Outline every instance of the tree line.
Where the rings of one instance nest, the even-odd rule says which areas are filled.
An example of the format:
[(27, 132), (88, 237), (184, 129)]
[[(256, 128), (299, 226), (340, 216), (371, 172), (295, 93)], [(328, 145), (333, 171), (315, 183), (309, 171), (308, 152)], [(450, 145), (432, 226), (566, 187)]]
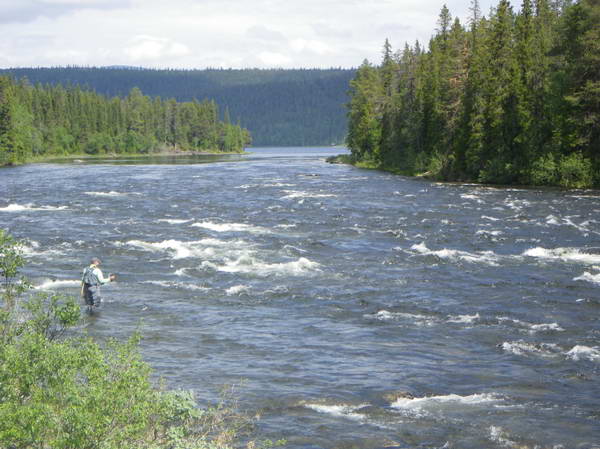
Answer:
[(223, 121), (219, 120), (219, 109), (214, 101), (202, 101), (178, 102), (174, 99), (152, 98), (143, 94), (139, 88), (132, 88), (126, 98), (108, 97), (75, 85), (33, 85), (24, 78), (18, 81), (8, 76), (0, 76), (0, 165), (19, 163), (32, 158), (56, 155), (126, 153), (140, 154), (165, 151), (207, 151), (240, 152), (250, 141), (249, 132), (237, 124), (232, 124), (226, 113)]
[(10, 74), (18, 79), (25, 77), (33, 84), (75, 84), (92, 89), (103, 95), (125, 97), (132, 87), (139, 87), (145, 94), (165, 98), (173, 97), (179, 101), (210, 98), (222, 107), (220, 119), (224, 119), (226, 109), (234, 122), (238, 122), (252, 134), (254, 146), (290, 146), (342, 144), (347, 132), (344, 106), (347, 101), (348, 84), (355, 74), (355, 70), (334, 68), (330, 69), (241, 69), (164, 70), (118, 67), (52, 67), (48, 68), (17, 68), (0, 70), (0, 74)]
[(347, 140), (354, 162), (409, 174), (426, 174), (441, 180), (464, 181), (504, 184), (555, 185), (573, 188), (600, 186), (600, 3), (596, 0), (582, 0), (572, 3), (568, 0), (523, 0), (521, 10), (515, 13), (508, 0), (501, 0), (486, 19), (481, 13), (477, 0), (473, 0), (468, 25), (463, 27), (458, 18), (453, 19), (447, 7), (442, 8), (435, 33), (426, 49), (418, 42), (395, 53), (387, 39), (384, 45), (382, 62), (376, 66), (364, 60), (351, 84), (348, 111), (349, 132)]

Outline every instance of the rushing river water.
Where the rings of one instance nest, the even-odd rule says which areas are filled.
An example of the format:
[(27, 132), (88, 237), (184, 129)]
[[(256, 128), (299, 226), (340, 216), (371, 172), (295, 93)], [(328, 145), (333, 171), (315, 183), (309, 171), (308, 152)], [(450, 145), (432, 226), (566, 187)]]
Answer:
[(323, 162), (333, 149), (256, 149), (252, 155), (205, 158), (151, 165), (142, 161), (100, 161), (88, 164), (37, 164), (0, 170), (0, 227), (28, 240), (26, 273), (38, 288), (77, 294), (81, 269), (93, 255), (102, 258), (104, 271), (119, 273), (119, 282), (103, 288), (104, 310), (86, 320), (87, 332), (100, 338), (129, 336), (143, 319), (143, 354), (171, 387), (194, 389), (200, 402), (215, 400), (222, 384), (235, 384), (243, 407), (261, 414), (258, 430), (264, 438), (286, 438), (288, 448), (600, 448), (600, 192), (502, 188), (436, 183)]

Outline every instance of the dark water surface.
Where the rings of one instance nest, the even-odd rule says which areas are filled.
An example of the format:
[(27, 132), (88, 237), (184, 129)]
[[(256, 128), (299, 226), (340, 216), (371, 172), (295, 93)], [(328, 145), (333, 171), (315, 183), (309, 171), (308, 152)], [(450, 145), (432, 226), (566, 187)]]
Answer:
[(407, 448), (600, 448), (600, 192), (494, 188), (471, 185), (442, 184), (324, 163), (324, 157), (340, 151), (329, 149), (256, 149), (252, 155), (210, 158), (210, 163), (144, 165), (144, 161), (84, 164), (38, 164), (0, 170), (0, 227), (29, 240), (27, 273), (38, 288), (77, 294), (81, 269), (92, 255), (103, 259), (105, 272), (119, 273), (119, 282), (104, 288), (104, 311), (86, 321), (88, 333), (102, 338), (130, 336), (143, 318), (143, 354), (172, 387), (195, 389), (200, 402), (215, 400), (222, 384), (237, 384), (243, 407), (261, 413), (259, 431), (267, 438), (287, 438), (289, 448), (372, 448), (389, 446)]

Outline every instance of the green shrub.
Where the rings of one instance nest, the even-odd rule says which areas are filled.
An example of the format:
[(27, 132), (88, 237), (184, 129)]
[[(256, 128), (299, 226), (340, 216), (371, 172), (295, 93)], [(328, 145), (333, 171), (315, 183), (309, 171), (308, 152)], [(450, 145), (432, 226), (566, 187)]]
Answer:
[(518, 173), (512, 163), (507, 162), (501, 158), (497, 157), (488, 161), (483, 169), (479, 173), (478, 181), (483, 183), (498, 184), (511, 184), (515, 179)]
[(427, 169), (428, 175), (432, 177), (437, 179), (441, 178), (446, 170), (449, 163), (448, 156), (437, 153), (432, 154), (428, 164)]
[(542, 156), (533, 162), (529, 174), (529, 178), (532, 185), (556, 185), (558, 182), (558, 166), (555, 160), (554, 154), (550, 153)]
[(105, 449), (227, 449), (232, 447), (243, 431), (253, 424), (246, 416), (237, 412), (237, 404), (224, 399), (212, 408), (199, 409), (192, 393), (187, 391), (168, 391), (151, 383), (151, 368), (142, 360), (139, 350), (140, 335), (136, 333), (126, 342), (111, 340), (103, 345), (72, 330), (80, 318), (80, 305), (73, 297), (45, 294), (29, 295), (25, 290), (26, 284), (18, 281), (19, 269), (23, 266), (22, 245), (0, 229), (0, 270), (5, 288), (0, 293), (0, 448)]
[(592, 164), (590, 160), (586, 158), (578, 151), (567, 156), (563, 156), (560, 160), (558, 165), (559, 181), (560, 185), (567, 188), (584, 188), (591, 187), (593, 183), (593, 177)]
[(115, 145), (111, 136), (105, 133), (95, 133), (89, 137), (85, 145), (84, 151), (88, 154), (92, 155), (105, 154), (110, 152)]

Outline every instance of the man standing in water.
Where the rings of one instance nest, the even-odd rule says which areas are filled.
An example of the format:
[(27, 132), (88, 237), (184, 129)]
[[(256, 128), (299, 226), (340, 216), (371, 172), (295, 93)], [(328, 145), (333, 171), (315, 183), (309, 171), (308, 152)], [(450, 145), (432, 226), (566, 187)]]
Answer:
[(91, 259), (90, 266), (85, 268), (83, 271), (81, 295), (84, 299), (90, 313), (95, 308), (99, 308), (101, 303), (100, 290), (100, 286), (115, 280), (116, 278), (115, 274), (110, 274), (108, 278), (105, 278), (99, 267), (101, 263), (100, 259), (95, 257)]

